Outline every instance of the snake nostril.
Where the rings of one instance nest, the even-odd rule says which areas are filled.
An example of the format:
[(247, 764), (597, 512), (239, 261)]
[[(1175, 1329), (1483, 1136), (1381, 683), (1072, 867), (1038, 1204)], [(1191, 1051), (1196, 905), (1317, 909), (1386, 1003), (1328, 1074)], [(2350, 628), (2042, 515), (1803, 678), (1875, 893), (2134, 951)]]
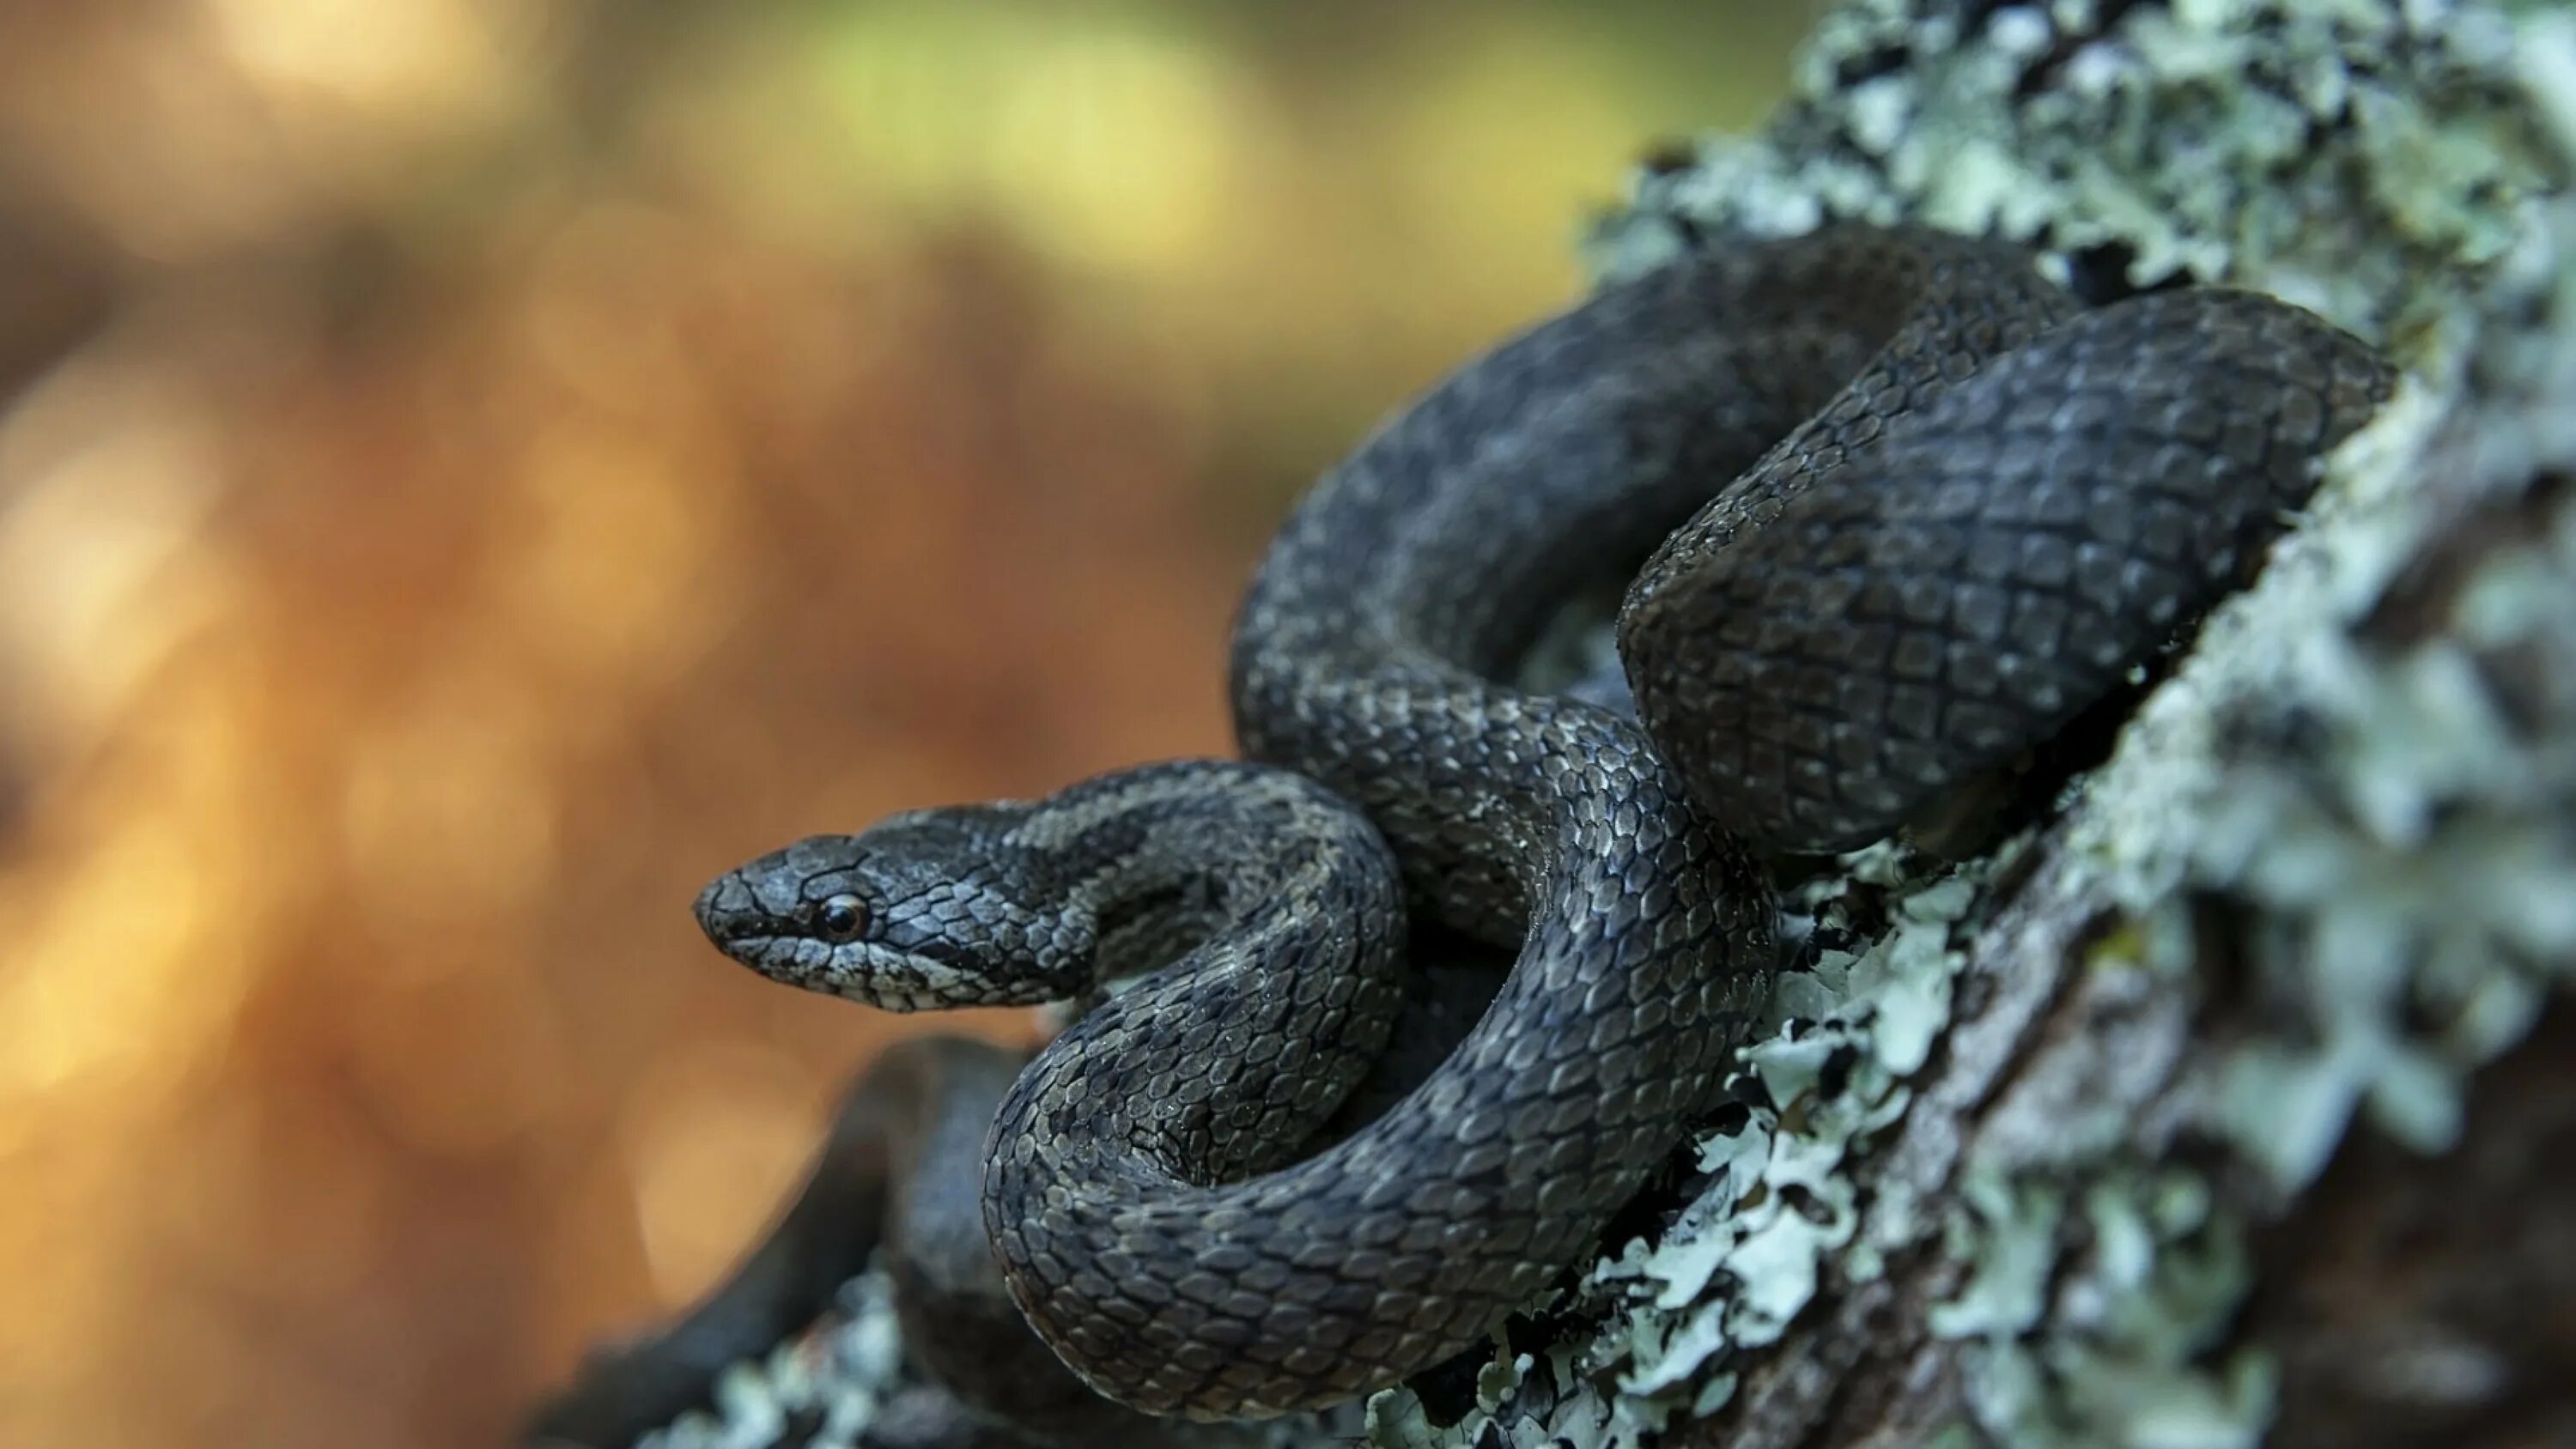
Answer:
[(718, 877), (701, 890), (693, 902), (692, 913), (702, 931), (711, 938), (720, 940), (719, 923), (721, 916), (720, 900), (730, 875)]
[(699, 893), (693, 905), (693, 913), (703, 933), (718, 946), (725, 946), (744, 937), (757, 922), (759, 916), (755, 894), (744, 880), (741, 871), (735, 870), (718, 876)]

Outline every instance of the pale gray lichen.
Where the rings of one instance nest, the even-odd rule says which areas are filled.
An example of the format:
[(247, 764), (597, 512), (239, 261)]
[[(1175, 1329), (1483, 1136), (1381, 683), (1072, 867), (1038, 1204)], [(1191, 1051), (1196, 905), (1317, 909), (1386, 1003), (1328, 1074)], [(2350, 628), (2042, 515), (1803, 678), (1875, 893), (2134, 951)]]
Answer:
[[(890, 1279), (873, 1269), (842, 1287), (832, 1313), (805, 1332), (774, 1347), (765, 1357), (733, 1364), (717, 1378), (712, 1409), (694, 1411), (640, 1439), (635, 1449), (765, 1449), (791, 1442), (817, 1449), (854, 1449), (881, 1407), (906, 1385), (900, 1334), (894, 1315)], [(792, 1422), (803, 1426), (792, 1441), (788, 1431)]]
[[(715, 1378), (708, 1407), (690, 1411), (636, 1439), (634, 1449), (863, 1449), (892, 1437), (905, 1445), (950, 1444), (963, 1435), (982, 1445), (1019, 1437), (951, 1398), (907, 1357), (890, 1272), (875, 1263), (840, 1288), (828, 1313), (760, 1355), (728, 1364)], [(1301, 1449), (1317, 1445), (1350, 1445), (1361, 1431), (1361, 1411), (1352, 1407), (1260, 1425), (1207, 1427), (1204, 1434), (1211, 1449)]]
[(1902, 0), (1853, 0), (1827, 13), (1797, 63), (1796, 97), (1760, 138), (1711, 142), (1694, 166), (1642, 176), (1629, 206), (1599, 230), (1598, 264), (1614, 275), (1662, 260), (1694, 230), (1802, 233), (1826, 218), (1917, 222), (2040, 242), (2065, 253), (2117, 246), (2140, 285), (2180, 274), (2262, 287), (2366, 329), (2442, 314), (2456, 297), (2461, 267), (2495, 261), (2520, 233), (2520, 204), (2558, 179), (2527, 88), (2517, 84), (2516, 20), (2507, 6), (2435, 0), (2213, 0), (2165, 5), (2067, 3), (1995, 7), (1977, 27)]

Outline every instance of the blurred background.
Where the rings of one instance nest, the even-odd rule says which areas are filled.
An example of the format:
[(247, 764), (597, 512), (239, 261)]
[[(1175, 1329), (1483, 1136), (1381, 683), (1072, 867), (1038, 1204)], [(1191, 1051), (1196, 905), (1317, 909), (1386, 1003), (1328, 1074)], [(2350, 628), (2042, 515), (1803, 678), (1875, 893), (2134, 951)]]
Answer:
[(0, 1444), (444, 1446), (495, 1441), (594, 1337), (668, 1313), (720, 1274), (797, 1175), (837, 1086), (900, 1022), (758, 981), (701, 944), (685, 908), (704, 878), (759, 849), (919, 803), (1045, 791), (1100, 768), (1229, 746), (1220, 681), (1232, 597), (1288, 500), (1385, 410), (1497, 335), (1575, 295), (1577, 230), (1655, 139), (1755, 123), (1779, 90), (1804, 7), (1763, 3), (812, 3), (799, 0), (18, 0), (0, 7)]

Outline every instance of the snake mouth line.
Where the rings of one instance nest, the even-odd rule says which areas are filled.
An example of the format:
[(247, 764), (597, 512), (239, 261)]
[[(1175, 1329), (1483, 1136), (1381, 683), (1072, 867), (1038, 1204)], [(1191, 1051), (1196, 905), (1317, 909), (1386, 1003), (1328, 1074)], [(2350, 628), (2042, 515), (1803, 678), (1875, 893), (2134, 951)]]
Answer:
[(744, 964), (758, 968), (783, 957), (792, 959), (797, 953), (797, 938), (777, 931), (773, 928), (763, 929), (742, 926), (721, 930), (711, 927), (705, 931), (706, 938), (724, 955)]
[(770, 931), (715, 939), (714, 943), (724, 955), (764, 977), (786, 984), (874, 1004), (883, 1004), (876, 995), (851, 993), (813, 957), (809, 938)]
[(977, 1003), (955, 989), (942, 990), (936, 973), (924, 970), (917, 981), (897, 981), (883, 974), (847, 973), (830, 969), (828, 951), (816, 960), (817, 942), (807, 936), (770, 930), (724, 937), (708, 932), (722, 954), (772, 980), (890, 1011), (909, 1012), (948, 1008)]

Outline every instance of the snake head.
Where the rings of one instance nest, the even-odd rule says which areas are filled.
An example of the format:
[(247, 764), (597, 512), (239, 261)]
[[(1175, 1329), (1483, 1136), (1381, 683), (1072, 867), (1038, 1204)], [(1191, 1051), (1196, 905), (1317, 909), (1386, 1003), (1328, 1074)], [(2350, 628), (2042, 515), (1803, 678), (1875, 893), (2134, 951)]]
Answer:
[(1004, 868), (1010, 856), (1000, 818), (1015, 813), (1005, 806), (977, 806), (899, 814), (858, 835), (817, 835), (772, 852), (716, 877), (698, 896), (694, 910), (703, 932), (728, 956), (775, 980), (896, 1010), (1039, 1003), (1069, 998), (1089, 983), (1090, 929), (1080, 917), (1034, 893), (1023, 873)]

